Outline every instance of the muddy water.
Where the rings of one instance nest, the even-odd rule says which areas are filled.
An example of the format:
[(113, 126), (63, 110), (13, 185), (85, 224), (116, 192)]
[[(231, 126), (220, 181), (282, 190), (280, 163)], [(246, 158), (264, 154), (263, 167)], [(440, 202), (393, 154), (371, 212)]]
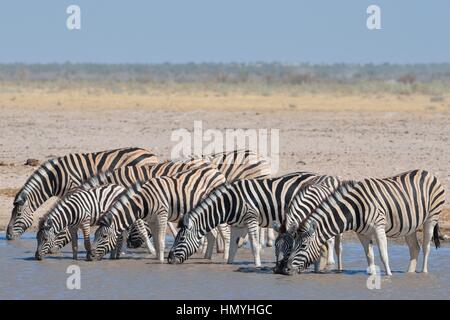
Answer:
[[(382, 277), (380, 283), (381, 289), (367, 290), (366, 262), (360, 244), (349, 241), (344, 244), (344, 272), (339, 274), (332, 272), (321, 274), (307, 273), (290, 277), (272, 274), (269, 268), (272, 264), (272, 249), (266, 248), (262, 256), (263, 268), (254, 269), (249, 249), (240, 249), (235, 265), (225, 265), (219, 255), (209, 262), (196, 256), (181, 265), (160, 264), (152, 258), (147, 258), (145, 253), (137, 251), (132, 252), (119, 261), (102, 260), (98, 262), (72, 261), (69, 249), (65, 248), (61, 255), (49, 257), (39, 262), (33, 260), (36, 243), (33, 233), (27, 233), (22, 239), (14, 241), (6, 241), (4, 233), (0, 233), (0, 299), (174, 299), (342, 299), (391, 299), (396, 298), (419, 299), (450, 299), (450, 250), (448, 246), (432, 251), (430, 255), (430, 274), (407, 274), (403, 272), (408, 263), (408, 250), (406, 246), (391, 243), (389, 249), (391, 264), (394, 273), (393, 277)], [(66, 289), (67, 267), (73, 263), (81, 267), (81, 290)]]

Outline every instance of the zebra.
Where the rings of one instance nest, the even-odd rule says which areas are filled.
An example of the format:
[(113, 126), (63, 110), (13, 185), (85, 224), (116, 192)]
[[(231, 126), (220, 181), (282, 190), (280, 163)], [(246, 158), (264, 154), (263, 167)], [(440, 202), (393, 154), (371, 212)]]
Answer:
[(78, 229), (81, 228), (84, 239), (84, 243), (87, 253), (88, 260), (91, 249), (89, 237), (90, 235), (90, 228), (99, 218), (101, 213), (105, 211), (126, 189), (121, 186), (110, 184), (108, 185), (95, 188), (88, 191), (78, 190), (65, 196), (56, 203), (51, 210), (42, 217), (39, 222), (39, 229), (37, 233), (37, 249), (35, 255), (36, 260), (41, 260), (46, 254), (50, 253), (51, 249), (58, 245), (58, 237), (69, 233), (72, 245), (73, 259), (77, 260), (78, 246)]
[[(155, 245), (157, 252), (157, 259), (162, 262), (164, 258), (165, 237), (167, 222), (178, 220), (182, 215), (193, 207), (212, 190), (226, 182), (224, 175), (217, 170), (214, 165), (207, 165), (203, 168), (186, 171), (173, 176), (165, 176), (151, 179), (144, 183), (138, 182), (116, 201), (98, 221), (98, 228), (95, 233), (93, 259), (100, 259), (117, 245), (118, 236), (125, 230), (137, 219), (145, 219), (149, 224), (155, 240)], [(144, 228), (143, 237), (147, 239)], [(214, 244), (214, 238), (210, 242)]]
[(202, 167), (208, 164), (209, 162), (202, 159), (181, 159), (183, 160), (165, 161), (163, 162), (140, 166), (128, 166), (102, 172), (97, 175), (91, 177), (83, 182), (79, 187), (81, 190), (87, 190), (104, 185), (111, 184), (115, 184), (123, 186), (127, 188), (132, 186), (138, 182), (144, 182), (156, 177), (169, 176), (176, 174), (180, 172)]
[[(330, 176), (319, 180), (317, 183), (309, 185), (301, 189), (293, 199), (290, 204), (282, 224), (274, 223), (274, 229), (278, 232), (278, 236), (275, 241), (275, 248), (276, 264), (274, 270), (275, 273), (281, 273), (280, 265), (283, 265), (283, 260), (288, 258), (294, 244), (293, 231), (295, 231), (303, 220), (328, 196), (339, 186), (340, 178)], [(327, 253), (327, 265), (334, 264), (333, 247), (335, 248), (338, 262), (338, 270), (342, 270), (342, 258), (341, 254), (342, 250), (341, 239), (341, 235), (336, 235), (334, 239), (330, 239), (326, 241)], [(315, 263), (315, 271), (319, 272), (320, 258)]]
[[(80, 187), (85, 190), (101, 185), (109, 183), (120, 184), (128, 188), (137, 182), (145, 182), (151, 178), (163, 176), (170, 176), (182, 171), (198, 168), (208, 163), (216, 165), (218, 171), (222, 173), (228, 182), (233, 182), (239, 179), (252, 179), (267, 178), (271, 172), (270, 164), (262, 157), (252, 151), (244, 149), (244, 150), (227, 151), (209, 155), (204, 155), (200, 157), (192, 157), (185, 159), (170, 161), (150, 166), (132, 167), (124, 167), (111, 171), (104, 172), (84, 182)], [(140, 237), (141, 232), (132, 228), (127, 243), (128, 246), (134, 248), (140, 247), (144, 244), (146, 240)], [(169, 221), (168, 225), (174, 237), (176, 236), (176, 231), (174, 226)], [(223, 238), (229, 236), (229, 232), (221, 228), (219, 231)], [(218, 251), (227, 251), (227, 248), (221, 248), (218, 242)], [(223, 239), (224, 242), (229, 242), (229, 239)]]
[(373, 248), (372, 243), (374, 238), (377, 241), (381, 258), (388, 276), (392, 274), (389, 264), (386, 237), (396, 238), (404, 236), (410, 252), (410, 260), (407, 272), (415, 272), (420, 247), (417, 238), (417, 230), (423, 226), (423, 261), (422, 272), (428, 273), (428, 257), (432, 238), (436, 247), (440, 247), (438, 218), (445, 201), (445, 192), (442, 185), (435, 176), (424, 170), (413, 170), (389, 178), (381, 179), (368, 178), (360, 181), (346, 181), (314, 210), (312, 214), (305, 219), (296, 232), (294, 247), (283, 269), (283, 274), (291, 274), (295, 271), (301, 272), (313, 261), (317, 259), (320, 246), (328, 239), (347, 230), (352, 230), (356, 232), (364, 248), (369, 267), (368, 272), (373, 275), (375, 271)]
[[(132, 186), (135, 182), (166, 174), (170, 175), (187, 170), (201, 167), (207, 165), (206, 161), (199, 159), (194, 160), (176, 161), (167, 161), (162, 163), (145, 165), (137, 167), (133, 166), (123, 167), (113, 170), (108, 170), (90, 178), (82, 183), (79, 187), (68, 193), (69, 194), (81, 191), (88, 191), (111, 184), (126, 187)], [(151, 254), (155, 252), (153, 245), (145, 239), (140, 238), (142, 231), (136, 227), (148, 228), (147, 222), (141, 221), (132, 225), (131, 229), (126, 234), (132, 239), (126, 239), (132, 241), (136, 242), (139, 237), (140, 247), (145, 243)], [(67, 231), (58, 235), (58, 241), (55, 242), (54, 250), (59, 250), (72, 240), (71, 232)], [(117, 251), (112, 252), (111, 258), (117, 258), (120, 254), (122, 246), (119, 246)], [(110, 203), (113, 199), (105, 197), (101, 200)], [(122, 241), (120, 241), (119, 245), (122, 245)]]
[(14, 206), (8, 226), (6, 236), (9, 241), (18, 237), (32, 225), (33, 219), (33, 214), (45, 201), (54, 196), (61, 197), (75, 188), (80, 185), (82, 181), (103, 171), (125, 166), (138, 166), (148, 164), (156, 163), (158, 160), (156, 156), (147, 150), (139, 148), (124, 148), (112, 150), (92, 153), (80, 153), (72, 154), (49, 160), (42, 164), (28, 179), (24, 185), (16, 195), (13, 204)]
[(266, 227), (284, 219), (285, 210), (296, 193), (305, 185), (319, 180), (321, 176), (307, 172), (296, 172), (273, 178), (250, 180), (239, 180), (216, 189), (196, 207), (184, 216), (180, 224), (180, 228), (168, 258), (169, 263), (181, 263), (196, 251), (203, 236), (220, 224), (226, 223), (231, 226), (231, 236), (228, 263), (233, 263), (237, 248), (238, 238), (244, 236), (248, 231), (255, 263), (257, 267), (261, 266), (258, 233), (258, 226)]

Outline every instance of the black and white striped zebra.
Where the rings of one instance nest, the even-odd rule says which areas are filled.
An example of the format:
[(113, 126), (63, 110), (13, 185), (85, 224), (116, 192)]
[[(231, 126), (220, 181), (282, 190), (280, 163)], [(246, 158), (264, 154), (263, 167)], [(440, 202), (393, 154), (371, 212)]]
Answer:
[(137, 166), (156, 163), (158, 159), (155, 155), (145, 149), (137, 148), (124, 148), (93, 153), (83, 153), (71, 154), (61, 157), (49, 160), (42, 164), (28, 179), (24, 185), (15, 197), (11, 218), (7, 228), (6, 238), (11, 240), (19, 236), (32, 225), (33, 219), (33, 214), (45, 201), (54, 196), (61, 197), (81, 184), (81, 182), (103, 171), (109, 170), (124, 166)]
[[(144, 183), (138, 183), (132, 187), (111, 206), (98, 222), (99, 227), (95, 233), (94, 248), (94, 259), (100, 259), (117, 245), (117, 240), (122, 231), (127, 230), (136, 219), (144, 219), (149, 223), (155, 242), (157, 257), (162, 262), (164, 258), (165, 236), (168, 221), (176, 221), (182, 215), (193, 208), (199, 201), (215, 188), (226, 182), (224, 175), (218, 171), (214, 165), (207, 165), (203, 168), (186, 171), (173, 176), (167, 176), (151, 179)], [(149, 236), (145, 232), (144, 239)]]
[[(281, 225), (277, 223), (274, 224), (274, 228), (278, 233), (275, 243), (275, 247), (276, 265), (274, 269), (274, 273), (281, 273), (280, 265), (283, 265), (283, 260), (288, 259), (294, 244), (294, 239), (292, 236), (298, 228), (302, 221), (306, 219), (318, 206), (323, 201), (339, 186), (340, 180), (336, 177), (326, 176), (316, 182), (301, 189), (293, 199), (290, 204), (284, 220)], [(333, 249), (337, 252), (338, 270), (342, 270), (342, 254), (341, 235), (337, 235), (333, 238), (326, 241), (327, 263), (329, 265), (335, 264), (334, 260)], [(315, 262), (315, 272), (319, 271), (320, 259)]]
[[(80, 191), (89, 191), (104, 186), (111, 185), (120, 185), (125, 188), (132, 186), (139, 181), (144, 181), (154, 177), (158, 177), (162, 175), (172, 175), (187, 170), (203, 167), (209, 163), (201, 159), (177, 161), (167, 161), (162, 163), (137, 166), (129, 166), (103, 172), (83, 182), (80, 187), (76, 188), (71, 192), (76, 193)], [(137, 227), (149, 229), (147, 223), (142, 220), (137, 223), (132, 225), (131, 229), (124, 235), (128, 235), (127, 243), (133, 241), (130, 245), (136, 247), (136, 243), (139, 239), (139, 246), (146, 245), (150, 253), (155, 253), (153, 245), (146, 239), (139, 238), (143, 230), (137, 228)], [(55, 246), (52, 250), (59, 250), (71, 241), (71, 234), (68, 229), (65, 233), (58, 234)], [(112, 252), (112, 258), (117, 258), (122, 251), (120, 246), (116, 251)], [(103, 197), (101, 201), (110, 203), (114, 199)], [(119, 245), (123, 245), (121, 241)]]
[[(270, 164), (263, 158), (253, 151), (247, 150), (233, 150), (204, 156), (166, 162), (149, 166), (133, 167), (124, 167), (111, 171), (104, 172), (84, 182), (80, 188), (87, 190), (93, 187), (110, 183), (118, 184), (129, 187), (138, 182), (144, 182), (155, 177), (166, 176), (170, 176), (183, 171), (198, 168), (208, 163), (214, 164), (217, 168), (223, 174), (228, 182), (233, 182), (240, 179), (253, 179), (266, 178), (270, 176)], [(133, 227), (130, 232), (129, 238), (127, 241), (128, 246), (133, 248), (140, 247), (144, 244), (146, 240), (140, 237), (141, 232)], [(230, 233), (225, 230), (219, 230), (221, 235), (228, 237)], [(170, 228), (175, 237), (174, 226), (169, 222)], [(228, 243), (230, 239), (222, 239)], [(225, 256), (228, 249), (224, 248)], [(207, 256), (211, 256), (208, 252)], [(211, 243), (209, 246), (211, 250)]]
[(365, 179), (359, 182), (351, 181), (345, 182), (323, 202), (316, 209), (300, 226), (295, 236), (296, 240), (291, 254), (283, 268), (284, 274), (290, 274), (296, 271), (302, 271), (319, 256), (319, 249), (326, 240), (338, 234), (351, 230), (356, 232), (364, 248), (369, 266), (369, 273), (374, 273), (375, 269), (372, 242), (373, 238), (377, 241), (381, 257), (387, 275), (392, 275), (389, 264), (386, 236), (395, 238), (404, 236), (410, 251), (410, 260), (408, 272), (415, 272), (420, 247), (417, 238), (417, 230), (423, 226), (423, 253), (424, 257), (422, 271), (428, 273), (428, 258), (431, 239), (434, 238), (435, 246), (440, 247), (438, 218), (445, 201), (445, 192), (443, 187), (435, 176), (424, 170), (413, 170), (390, 178), (380, 179)]
[(104, 185), (111, 184), (115, 184), (123, 186), (127, 188), (132, 186), (138, 182), (144, 182), (156, 177), (176, 175), (181, 172), (202, 167), (208, 164), (208, 161), (201, 159), (184, 159), (186, 160), (165, 161), (160, 163), (156, 163), (140, 166), (128, 166), (102, 172), (84, 181), (79, 188), (83, 190), (87, 190)]
[(231, 225), (231, 237), (228, 264), (233, 262), (237, 249), (237, 240), (248, 232), (253, 252), (255, 265), (260, 267), (260, 249), (258, 235), (259, 226), (265, 227), (272, 226), (273, 222), (283, 221), (287, 207), (297, 192), (305, 185), (318, 180), (321, 176), (307, 172), (296, 172), (275, 178), (252, 180), (240, 180), (216, 189), (195, 208), (185, 215), (180, 226), (181, 228), (176, 238), (168, 259), (169, 263), (181, 263), (196, 251), (203, 236), (219, 225), (225, 223)]
[(39, 222), (39, 229), (37, 233), (37, 249), (35, 255), (36, 259), (40, 260), (46, 255), (50, 253), (53, 247), (60, 246), (58, 238), (62, 235), (69, 234), (72, 245), (73, 259), (77, 259), (78, 245), (78, 229), (82, 230), (86, 251), (89, 259), (91, 249), (89, 236), (91, 226), (95, 224), (101, 215), (123, 193), (126, 189), (121, 186), (111, 184), (102, 186), (87, 191), (83, 190), (78, 190), (60, 199), (55, 205)]

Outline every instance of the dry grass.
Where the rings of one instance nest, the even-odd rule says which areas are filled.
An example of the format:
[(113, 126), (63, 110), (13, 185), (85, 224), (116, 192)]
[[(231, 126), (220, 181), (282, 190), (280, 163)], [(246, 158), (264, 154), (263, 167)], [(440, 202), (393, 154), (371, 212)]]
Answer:
[(303, 111), (370, 111), (427, 112), (431, 111), (444, 112), (450, 112), (450, 94), (441, 95), (439, 99), (430, 99), (430, 95), (416, 93), (404, 95), (386, 92), (378, 94), (365, 94), (360, 92), (350, 93), (337, 91), (333, 92), (295, 92), (292, 87), (277, 87), (267, 90), (253, 88), (225, 87), (206, 87), (182, 84), (173, 84), (165, 86), (147, 86), (140, 88), (131, 87), (117, 84), (113, 87), (91, 86), (78, 85), (74, 87), (68, 86), (39, 85), (21, 86), (11, 83), (0, 83), (0, 107), (13, 108), (62, 109), (95, 109), (138, 108), (183, 110), (202, 109), (224, 110), (255, 109), (262, 111), (298, 110)]
[(1, 189), (0, 190), (0, 196), (11, 197), (15, 197), (19, 190), (18, 188), (3, 188)]

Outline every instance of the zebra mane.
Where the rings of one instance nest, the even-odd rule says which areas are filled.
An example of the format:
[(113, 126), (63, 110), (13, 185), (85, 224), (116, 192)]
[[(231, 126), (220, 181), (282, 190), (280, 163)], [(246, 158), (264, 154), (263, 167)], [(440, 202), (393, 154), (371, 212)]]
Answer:
[(38, 226), (38, 230), (40, 230), (44, 228), (44, 225), (47, 220), (50, 211), (48, 212), (46, 212), (43, 216), (39, 218)]
[(334, 192), (331, 192), (323, 201), (319, 206), (319, 208), (322, 206), (326, 206), (330, 204), (331, 203), (336, 201), (336, 197), (340, 195), (340, 196), (344, 196), (348, 194), (349, 190), (354, 188), (358, 183), (358, 181), (354, 180), (343, 180), (339, 185)]
[(191, 220), (200, 215), (203, 210), (207, 209), (208, 205), (209, 204), (213, 201), (214, 201), (219, 197), (227, 190), (230, 188), (231, 184), (227, 182), (225, 182), (225, 183), (213, 189), (205, 198), (201, 200), (199, 204), (189, 212), (184, 215), (182, 219), (183, 220), (180, 224), (180, 226), (187, 226)]
[(47, 211), (39, 218), (38, 226), (38, 230), (40, 230), (45, 227), (44, 226), (45, 224), (50, 218), (51, 213), (61, 204), (63, 200), (61, 199), (60, 199)]
[(316, 213), (318, 208), (326, 208), (330, 207), (330, 204), (333, 204), (338, 196), (343, 196), (347, 195), (349, 191), (358, 185), (358, 181), (354, 180), (341, 180), (337, 188), (327, 196), (317, 208), (311, 212), (309, 214), (300, 224), (297, 228), (296, 233), (300, 234), (306, 224), (311, 223), (311, 220), (316, 220), (314, 217)]
[(122, 209), (125, 203), (129, 202), (129, 199), (136, 195), (142, 188), (142, 186), (146, 183), (138, 181), (135, 184), (128, 188), (119, 195), (118, 199), (111, 204), (110, 208), (107, 209), (106, 213), (101, 216), (98, 221), (96, 225), (109, 227), (112, 222), (112, 214)]
[(81, 187), (83, 190), (87, 190), (93, 188), (99, 187), (102, 185), (102, 181), (107, 181), (107, 178), (113, 175), (114, 170), (108, 170), (101, 172), (96, 175), (89, 178), (82, 182)]
[(35, 180), (37, 175), (39, 174), (45, 176), (47, 175), (47, 171), (46, 169), (50, 170), (56, 166), (59, 162), (59, 158), (53, 158), (55, 159), (51, 159), (47, 160), (40, 165), (31, 175), (26, 181), (21, 189), (19, 190), (14, 199), (15, 203), (19, 198), (23, 198), (28, 196), (30, 189), (33, 188), (31, 182)]
[(39, 224), (44, 221), (47, 220), (51, 213), (52, 213), (60, 207), (61, 207), (62, 204), (67, 201), (74, 196), (79, 192), (84, 190), (77, 188), (56, 201), (44, 214), (40, 219), (39, 222)]

